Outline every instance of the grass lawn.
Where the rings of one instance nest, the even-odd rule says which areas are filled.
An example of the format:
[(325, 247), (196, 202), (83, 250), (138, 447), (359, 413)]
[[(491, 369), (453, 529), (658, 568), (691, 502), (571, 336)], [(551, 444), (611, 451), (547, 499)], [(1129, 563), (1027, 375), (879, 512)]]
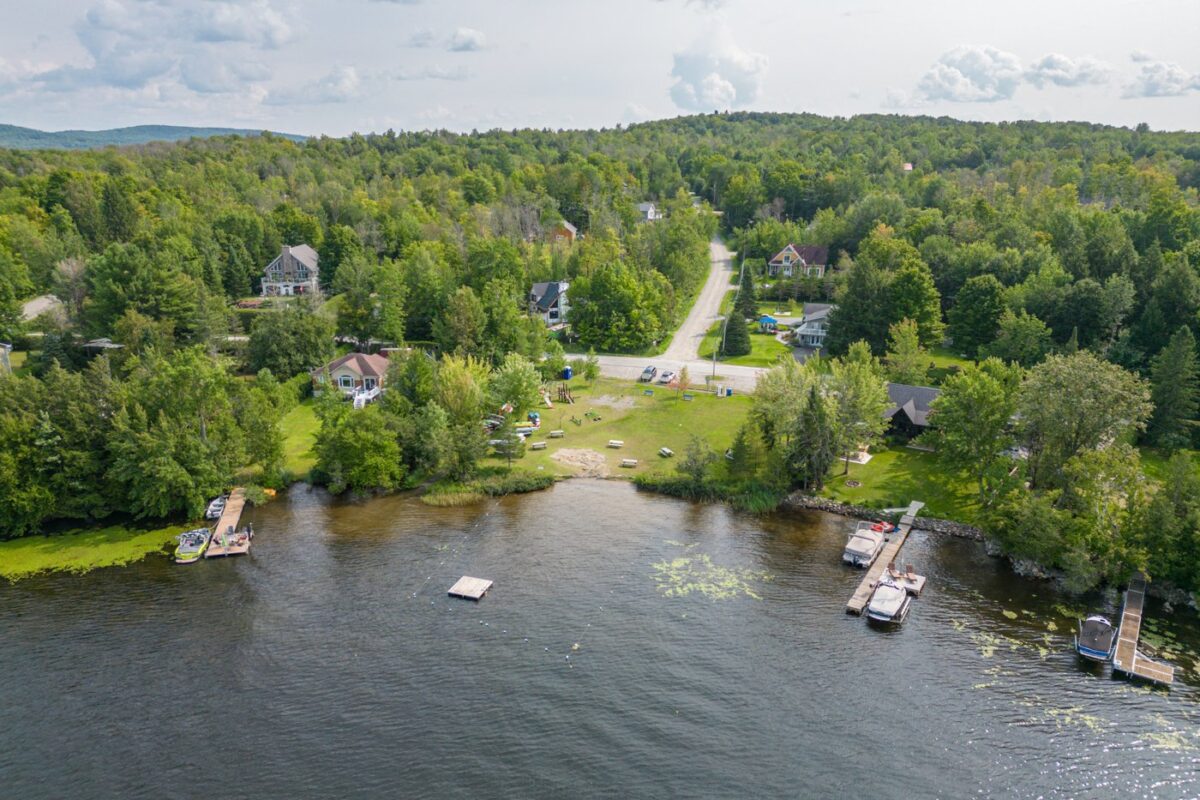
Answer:
[(0, 542), (0, 577), (15, 580), (48, 571), (66, 571), (82, 573), (100, 567), (123, 565), (138, 561), (148, 555), (163, 551), (186, 526), (174, 525), (169, 527), (147, 530), (118, 526), (76, 531), (50, 536), (32, 536)]
[(14, 351), (9, 354), (9, 362), (14, 375), (25, 375), (29, 373), (28, 363), (31, 353), (24, 351)]
[(284, 434), (284, 468), (297, 479), (304, 479), (315, 464), (316, 457), (312, 450), (320, 423), (316, 415), (313, 400), (310, 398), (303, 401), (282, 418), (281, 424)]
[[(846, 503), (876, 507), (902, 507), (917, 499), (926, 503), (924, 514), (969, 523), (973, 522), (978, 509), (975, 484), (961, 475), (947, 473), (938, 462), (935, 454), (898, 446), (875, 452), (867, 465), (850, 464), (849, 475), (842, 475), (843, 463), (838, 462), (834, 469), (834, 475), (827, 481), (824, 495)], [(858, 487), (845, 486), (847, 480), (860, 482)]]
[[(1170, 457), (1163, 451), (1156, 448), (1146, 447), (1139, 447), (1139, 451), (1143, 470), (1147, 477), (1160, 482), (1164, 479), (1168, 462)], [(1192, 462), (1196, 470), (1200, 471), (1200, 451), (1192, 450), (1182, 450), (1181, 452), (1187, 455)]]
[[(750, 331), (751, 352), (745, 355), (728, 358), (718, 357), (718, 363), (755, 367), (771, 367), (781, 359), (792, 358), (792, 348), (780, 342), (773, 335), (760, 333), (757, 323), (747, 323)], [(700, 345), (698, 354), (701, 359), (711, 359), (714, 351), (719, 345), (723, 325), (723, 321), (717, 321), (706, 334)], [(732, 295), (727, 295), (721, 306), (721, 315), (728, 315), (732, 310)], [(764, 304), (760, 304), (760, 312)]]
[[(717, 453), (722, 453), (731, 443), (751, 407), (752, 397), (745, 395), (722, 398), (697, 392), (693, 401), (684, 401), (669, 388), (602, 378), (589, 387), (573, 380), (574, 405), (555, 404), (553, 409), (541, 408), (543, 426), (528, 441), (546, 441), (548, 449), (536, 452), (527, 447), (525, 456), (513, 464), (514, 468), (549, 471), (558, 475), (571, 475), (575, 472), (571, 467), (551, 458), (555, 452), (564, 449), (588, 449), (602, 455), (608, 475), (631, 477), (641, 471), (673, 472), (675, 464), (684, 454), (693, 433), (704, 438)], [(620, 468), (622, 458), (638, 458), (638, 467), (630, 469)], [(662, 458), (656, 453), (664, 445), (676, 453), (675, 458)], [(554, 429), (565, 430), (565, 438), (552, 440), (547, 434)], [(624, 440), (622, 449), (606, 448), (610, 439)], [(505, 464), (502, 459), (489, 455), (484, 464)], [(587, 411), (595, 411), (601, 418), (598, 422), (584, 417)], [(648, 388), (654, 390), (654, 396), (644, 396), (643, 391)], [(570, 421), (572, 415), (582, 423), (577, 425)], [(629, 407), (613, 408), (608, 403), (614, 403)]]

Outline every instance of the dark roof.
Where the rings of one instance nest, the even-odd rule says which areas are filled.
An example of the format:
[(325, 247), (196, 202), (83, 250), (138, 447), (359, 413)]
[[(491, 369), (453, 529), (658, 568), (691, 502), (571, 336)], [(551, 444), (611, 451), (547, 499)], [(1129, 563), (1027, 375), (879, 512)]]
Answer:
[(538, 309), (546, 312), (560, 296), (566, 292), (569, 286), (569, 282), (544, 282), (534, 283), (531, 288), (530, 295), (531, 301), (535, 303)]
[(803, 315), (805, 320), (814, 321), (826, 318), (831, 311), (836, 307), (832, 304), (814, 303), (805, 303), (803, 307)]
[(388, 361), (386, 357), (379, 355), (353, 352), (336, 359), (315, 372), (320, 373), (327, 371), (332, 372), (344, 366), (349, 366), (352, 370), (365, 377), (372, 377), (381, 378), (386, 375), (388, 367)]
[(932, 403), (940, 394), (940, 390), (934, 387), (914, 386), (888, 382), (887, 389), (891, 405), (883, 412), (886, 418), (892, 418), (901, 410), (915, 426), (928, 427), (928, 417)]
[(769, 260), (773, 262), (781, 256), (783, 252), (789, 248), (793, 249), (806, 265), (828, 265), (828, 247), (819, 245), (798, 245), (790, 243)]

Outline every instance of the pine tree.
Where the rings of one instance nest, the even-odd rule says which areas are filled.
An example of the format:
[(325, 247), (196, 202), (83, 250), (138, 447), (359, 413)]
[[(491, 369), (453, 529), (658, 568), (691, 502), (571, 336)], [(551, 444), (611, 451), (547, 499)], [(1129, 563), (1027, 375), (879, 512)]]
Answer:
[(1168, 345), (1153, 359), (1151, 372), (1152, 398), (1154, 409), (1148, 428), (1148, 437), (1152, 443), (1169, 451), (1180, 449), (1189, 446), (1200, 402), (1200, 363), (1198, 363), (1194, 336), (1188, 326), (1182, 326), (1172, 337)]
[(722, 356), (736, 356), (749, 354), (752, 348), (748, 328), (746, 324), (739, 314), (735, 312), (733, 316), (727, 320)]
[(735, 308), (739, 315), (746, 319), (757, 318), (757, 298), (751, 269), (744, 269), (743, 272)]
[(832, 416), (826, 401), (814, 383), (809, 391), (804, 407), (796, 421), (788, 446), (788, 463), (790, 475), (794, 483), (799, 485), (806, 491), (820, 491), (823, 487), (825, 477), (836, 458), (837, 445)]

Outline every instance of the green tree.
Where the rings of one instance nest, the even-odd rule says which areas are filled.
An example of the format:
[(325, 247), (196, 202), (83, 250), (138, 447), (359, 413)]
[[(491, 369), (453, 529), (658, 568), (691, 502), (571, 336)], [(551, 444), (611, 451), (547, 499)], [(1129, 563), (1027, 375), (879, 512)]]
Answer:
[(444, 352), (451, 352), (461, 355), (480, 355), (483, 351), (488, 319), (483, 303), (469, 286), (461, 286), (451, 297), (445, 315), (434, 322), (434, 335)]
[(868, 261), (856, 261), (849, 269), (843, 286), (837, 294), (837, 306), (830, 312), (826, 348), (829, 353), (837, 355), (844, 353), (854, 341), (866, 341), (874, 352), (882, 352), (887, 345), (889, 320), (897, 317), (889, 310), (888, 276)]
[(679, 474), (688, 478), (695, 484), (699, 485), (705, 482), (710, 468), (717, 458), (707, 441), (696, 435), (692, 435), (683, 458), (676, 464), (676, 470)]
[(406, 473), (399, 445), (384, 416), (378, 406), (370, 405), (365, 408), (335, 415), (324, 416), (313, 449), (317, 456), (316, 472), (324, 477), (331, 492), (338, 495), (347, 490), (360, 494), (375, 490), (390, 491), (402, 486)]
[(1022, 310), (1017, 314), (1008, 311), (1001, 317), (997, 337), (984, 348), (984, 355), (1026, 367), (1030, 367), (1041, 361), (1050, 350), (1051, 340), (1050, 329), (1038, 318)]
[(503, 421), (492, 433), (493, 446), (497, 454), (506, 460), (508, 468), (511, 472), (512, 462), (523, 457), (525, 453), (525, 440), (516, 430), (515, 421), (517, 417), (515, 413), (504, 415)]
[(138, 221), (138, 213), (137, 206), (120, 180), (115, 178), (109, 178), (104, 184), (101, 201), (101, 215), (104, 233), (107, 240), (111, 242), (126, 242), (132, 239), (136, 232)]
[(748, 325), (736, 310), (724, 323), (724, 335), (721, 350), (721, 356), (732, 357), (749, 354), (752, 349)]
[(893, 382), (910, 385), (923, 385), (927, 382), (928, 354), (921, 346), (918, 325), (910, 319), (904, 319), (889, 327), (890, 338), (888, 348), (884, 358), (884, 362), (888, 376)]
[(836, 412), (831, 406), (831, 401), (819, 391), (815, 384), (810, 387), (802, 409), (794, 422), (786, 453), (788, 471), (793, 484), (809, 492), (818, 492), (823, 488), (825, 478), (837, 457), (838, 443), (834, 422)]
[(1195, 338), (1188, 326), (1181, 326), (1164, 349), (1153, 359), (1150, 376), (1153, 411), (1147, 430), (1147, 437), (1153, 444), (1170, 452), (1190, 445), (1196, 424), (1197, 413), (1200, 408), (1200, 364), (1197, 357)]
[(334, 350), (334, 326), (329, 318), (306, 304), (293, 303), (276, 310), (266, 311), (257, 317), (251, 329), (248, 346), (249, 364), (252, 371), (267, 369), (274, 375), (289, 377), (321, 367), (332, 358)]
[(536, 406), (540, 398), (541, 379), (535, 366), (523, 356), (518, 353), (509, 353), (490, 379), (490, 386), (494, 405), (498, 407), (506, 403), (511, 404), (513, 408), (513, 414), (519, 417)]
[(1020, 391), (1018, 401), (1019, 429), (1030, 447), (1030, 483), (1036, 488), (1065, 486), (1064, 466), (1071, 458), (1143, 429), (1151, 411), (1149, 391), (1144, 381), (1117, 366), (1104, 361), (1087, 351), (1067, 355), (1052, 355), (1029, 371)]
[(735, 305), (736, 315), (744, 319), (757, 319), (757, 299), (753, 276), (753, 270), (744, 268)]
[(944, 331), (941, 314), (941, 300), (928, 267), (922, 262), (906, 262), (895, 274), (889, 285), (890, 306), (888, 310), (892, 318), (909, 319), (916, 323), (921, 344), (927, 348), (941, 344)]
[(981, 275), (969, 278), (956, 296), (954, 307), (950, 310), (948, 331), (958, 351), (975, 358), (981, 350), (992, 343), (1000, 333), (1001, 321), (1005, 312), (1004, 289), (1000, 282), (992, 275)]
[(837, 435), (837, 452), (845, 458), (846, 472), (849, 468), (849, 457), (860, 449), (871, 446), (883, 433), (889, 421), (883, 416), (889, 402), (886, 384), (877, 363), (872, 360), (833, 359), (829, 366), (828, 389), (834, 400), (835, 417), (833, 421)]

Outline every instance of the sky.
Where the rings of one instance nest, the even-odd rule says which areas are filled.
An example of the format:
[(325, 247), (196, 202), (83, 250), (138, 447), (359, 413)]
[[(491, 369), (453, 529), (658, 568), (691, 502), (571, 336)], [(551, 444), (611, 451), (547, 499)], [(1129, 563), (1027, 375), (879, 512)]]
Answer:
[(1192, 0), (453, 0), (0, 0), (0, 122), (50, 130), (153, 124), (244, 127), (313, 135), (412, 129), (595, 128), (725, 109), (848, 115), (864, 113), (930, 114), (975, 120), (1075, 120), (1172, 130), (1200, 130), (1200, 2)]

